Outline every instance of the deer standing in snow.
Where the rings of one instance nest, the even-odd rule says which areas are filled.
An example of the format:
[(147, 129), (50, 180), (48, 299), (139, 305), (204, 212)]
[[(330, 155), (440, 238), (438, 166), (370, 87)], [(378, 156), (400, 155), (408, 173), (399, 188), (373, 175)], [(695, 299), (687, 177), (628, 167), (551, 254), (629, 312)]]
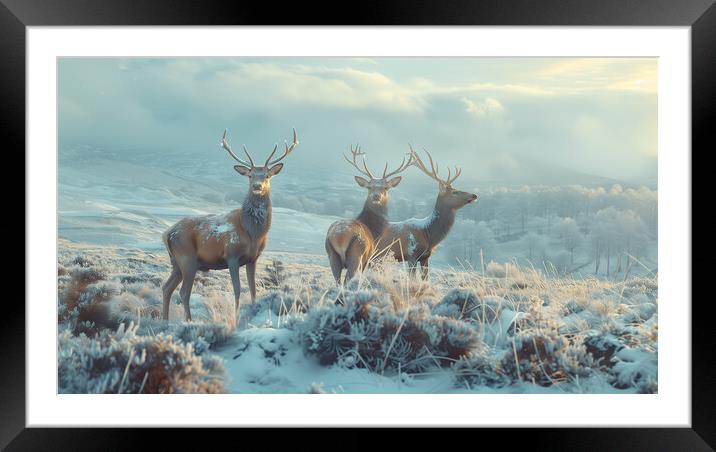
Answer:
[(262, 166), (257, 166), (244, 145), (243, 149), (248, 161), (239, 158), (233, 151), (227, 141), (227, 130), (223, 134), (221, 145), (239, 164), (233, 167), (238, 173), (249, 178), (249, 191), (241, 207), (222, 215), (210, 215), (184, 218), (169, 228), (162, 237), (170, 257), (172, 268), (171, 274), (163, 286), (163, 318), (167, 320), (171, 296), (181, 281), (180, 294), (187, 322), (191, 320), (189, 300), (196, 272), (229, 268), (235, 299), (235, 313), (239, 314), (240, 283), (239, 268), (245, 265), (252, 303), (256, 297), (255, 280), (256, 263), (267, 242), (267, 235), (271, 225), (270, 179), (281, 171), (284, 164), (280, 162), (289, 155), (298, 144), (297, 134), (294, 128), (292, 145), (286, 144), (282, 156), (272, 160), (278, 148), (277, 144)]
[[(333, 223), (328, 230), (325, 245), (333, 275), (337, 283), (340, 284), (341, 272), (346, 269), (345, 282), (349, 281), (357, 271), (362, 271), (375, 251), (377, 241), (388, 225), (387, 204), (388, 198), (387, 194), (388, 190), (397, 186), (403, 178), (395, 175), (405, 170), (412, 162), (412, 155), (406, 163), (405, 157), (397, 169), (388, 173), (388, 164), (386, 164), (381, 178), (375, 178), (368, 168), (364, 156), (359, 147), (351, 148), (352, 160), (343, 154), (348, 163), (369, 179), (358, 176), (354, 177), (359, 186), (368, 189), (368, 194), (362, 210), (356, 218), (351, 220), (340, 220)], [(363, 155), (362, 168), (358, 165), (356, 160), (359, 155)]]
[(446, 237), (454, 223), (457, 211), (463, 207), (477, 200), (477, 195), (454, 189), (451, 184), (461, 175), (461, 170), (456, 167), (452, 176), (449, 167), (447, 178), (443, 179), (438, 176), (438, 165), (433, 160), (429, 152), (425, 151), (430, 161), (430, 170), (426, 166), (411, 146), (410, 153), (414, 165), (429, 177), (438, 182), (438, 194), (433, 211), (430, 216), (422, 219), (411, 219), (399, 222), (391, 222), (380, 239), (381, 243), (390, 244), (390, 250), (399, 262), (408, 261), (411, 271), (415, 271), (419, 262), (423, 279), (427, 278), (429, 264), (428, 259), (441, 241)]

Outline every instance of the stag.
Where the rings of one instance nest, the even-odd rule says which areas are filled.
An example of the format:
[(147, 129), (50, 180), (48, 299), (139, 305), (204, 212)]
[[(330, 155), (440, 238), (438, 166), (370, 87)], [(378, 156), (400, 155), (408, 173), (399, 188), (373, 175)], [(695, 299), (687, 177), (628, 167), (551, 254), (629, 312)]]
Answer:
[[(389, 173), (387, 162), (380, 178), (374, 177), (365, 161), (365, 153), (361, 152), (360, 147), (351, 147), (352, 160), (343, 154), (346, 161), (364, 176), (369, 177), (354, 176), (355, 180), (359, 186), (368, 189), (368, 194), (361, 212), (355, 219), (335, 221), (328, 229), (325, 244), (332, 272), (337, 284), (341, 284), (341, 272), (346, 269), (344, 283), (350, 280), (357, 271), (362, 271), (366, 265), (376, 249), (376, 242), (388, 225), (387, 204), (388, 198), (387, 194), (388, 190), (397, 186), (401, 180), (401, 176), (396, 176), (412, 164), (412, 155), (406, 163), (405, 156), (399, 166)], [(357, 162), (358, 156), (362, 156), (362, 168)]]
[(454, 175), (449, 168), (447, 178), (443, 179), (438, 176), (439, 169), (429, 152), (425, 151), (431, 164), (429, 170), (418, 154), (410, 147), (410, 154), (414, 165), (429, 177), (438, 182), (438, 195), (431, 215), (422, 219), (411, 219), (399, 222), (391, 222), (380, 239), (381, 243), (387, 243), (390, 247), (388, 252), (392, 252), (396, 259), (401, 262), (407, 261), (412, 272), (416, 270), (419, 262), (421, 269), (421, 275), (423, 279), (427, 278), (429, 265), (428, 261), (431, 255), (441, 241), (446, 237), (454, 223), (457, 211), (463, 207), (477, 200), (478, 195), (454, 189), (451, 184), (461, 175), (461, 170), (456, 167)]
[(249, 191), (244, 200), (242, 207), (221, 215), (209, 215), (184, 218), (164, 232), (163, 238), (172, 266), (171, 274), (163, 286), (163, 318), (167, 321), (170, 300), (175, 288), (182, 282), (180, 294), (187, 322), (191, 320), (189, 301), (196, 272), (229, 268), (235, 299), (235, 313), (239, 315), (240, 282), (239, 267), (245, 266), (252, 303), (256, 298), (255, 279), (256, 263), (267, 243), (267, 235), (271, 225), (270, 179), (281, 171), (284, 164), (280, 162), (286, 158), (298, 144), (297, 132), (293, 128), (293, 141), (290, 145), (286, 143), (282, 155), (272, 160), (277, 150), (277, 144), (263, 165), (257, 166), (245, 145), (243, 149), (248, 161), (238, 157), (227, 141), (227, 130), (223, 134), (221, 145), (238, 164), (233, 167), (238, 173), (249, 178)]

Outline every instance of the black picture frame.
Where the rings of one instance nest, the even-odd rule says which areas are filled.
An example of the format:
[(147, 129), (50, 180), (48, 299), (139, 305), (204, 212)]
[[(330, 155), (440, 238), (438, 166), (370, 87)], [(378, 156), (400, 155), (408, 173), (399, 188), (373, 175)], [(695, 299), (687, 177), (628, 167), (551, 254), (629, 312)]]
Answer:
[[(716, 95), (716, 7), (712, 0), (553, 0), (411, 1), (353, 4), (350, 10), (300, 3), (191, 1), (187, 0), (158, 0), (139, 2), (111, 0), (0, 0), (0, 31), (2, 100), (0, 110), (5, 155), (22, 156), (25, 148), (25, 78), (26, 26), (211, 25), (443, 25), (667, 26), (691, 26), (692, 98), (692, 156), (698, 148), (703, 153), (709, 150), (711, 125)], [(687, 450), (712, 450), (716, 445), (716, 375), (709, 359), (715, 345), (708, 312), (711, 301), (707, 297), (692, 304), (692, 428), (540, 429), (521, 429), (525, 434), (510, 434), (510, 446), (528, 445), (532, 448), (552, 450), (606, 449)], [(51, 429), (25, 428), (25, 313), (23, 305), (6, 300), (0, 322), (3, 351), (0, 372), (0, 446), (9, 450), (112, 450), (131, 447), (139, 429)], [(167, 449), (171, 441), (181, 441), (182, 448), (188, 448), (193, 441), (203, 441), (201, 432), (179, 435), (174, 432), (160, 432)], [(3, 259), (4, 275), (17, 274), (17, 263)], [(479, 444), (487, 444), (484, 435), (504, 436), (505, 432), (484, 430)], [(220, 434), (234, 436), (229, 430)]]

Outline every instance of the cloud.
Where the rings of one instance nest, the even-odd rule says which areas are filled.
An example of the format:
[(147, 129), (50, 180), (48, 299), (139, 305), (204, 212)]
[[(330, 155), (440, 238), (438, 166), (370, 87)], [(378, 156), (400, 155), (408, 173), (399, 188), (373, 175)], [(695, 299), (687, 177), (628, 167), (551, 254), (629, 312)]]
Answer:
[(409, 88), (417, 94), (425, 96), (436, 95), (459, 94), (468, 95), (473, 94), (484, 95), (485, 93), (508, 94), (534, 96), (547, 96), (557, 94), (553, 91), (537, 85), (532, 85), (517, 83), (474, 83), (443, 85), (422, 77), (411, 79), (407, 85)]
[(492, 117), (501, 115), (505, 113), (505, 108), (499, 101), (493, 98), (489, 97), (483, 100), (473, 100), (463, 97), (462, 100), (466, 106), (465, 111), (472, 114), (477, 117), (480, 118)]
[(573, 58), (569, 59), (562, 59), (547, 65), (536, 73), (539, 83), (560, 91), (621, 90), (656, 93), (658, 87), (657, 82), (657, 66), (654, 58)]
[(226, 127), (235, 146), (246, 143), (253, 152), (270, 151), (274, 143), (289, 138), (291, 127), (297, 127), (302, 144), (301, 155), (291, 166), (309, 167), (319, 160), (323, 166), (344, 169), (340, 153), (350, 143), (360, 142), (375, 161), (400, 160), (409, 142), (435, 152), (445, 164), (459, 164), (469, 168), (514, 172), (513, 160), (524, 166), (525, 157), (610, 177), (627, 177), (644, 172), (644, 159), (656, 156), (656, 93), (649, 90), (655, 80), (656, 62), (643, 60), (609, 62), (515, 59), (484, 63), (481, 59), (433, 60), (380, 59), (377, 66), (345, 59), (253, 58), (114, 59), (62, 59), (59, 64), (59, 145), (87, 145), (131, 151), (191, 152), (204, 159), (216, 158), (218, 138)]
[(189, 90), (198, 90), (209, 100), (232, 101), (249, 105), (271, 105), (274, 109), (286, 104), (299, 105), (313, 105), (357, 109), (369, 108), (405, 112), (420, 112), (424, 107), (424, 103), (420, 97), (379, 72), (360, 70), (348, 67), (336, 68), (295, 64), (255, 63), (251, 62), (221, 62), (197, 59), (193, 60), (170, 60), (149, 70), (147, 66), (140, 65), (137, 71), (160, 80), (169, 90), (172, 85)]
[(471, 92), (478, 92), (476, 93), (487, 92), (533, 96), (545, 96), (554, 95), (555, 92), (543, 87), (520, 84), (513, 84), (509, 83), (505, 84), (485, 83), (480, 84), (471, 84), (464, 87), (455, 88), (454, 91)]

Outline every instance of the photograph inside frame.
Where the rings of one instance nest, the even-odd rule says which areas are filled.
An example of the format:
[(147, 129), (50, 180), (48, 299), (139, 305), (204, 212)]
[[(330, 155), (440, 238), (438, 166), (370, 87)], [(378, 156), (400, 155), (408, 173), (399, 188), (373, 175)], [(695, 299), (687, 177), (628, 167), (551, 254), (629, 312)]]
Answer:
[(165, 393), (438, 393), (650, 394), (658, 392), (658, 297), (657, 58), (408, 57), (64, 58), (58, 58), (58, 302), (58, 393), (138, 394)]

